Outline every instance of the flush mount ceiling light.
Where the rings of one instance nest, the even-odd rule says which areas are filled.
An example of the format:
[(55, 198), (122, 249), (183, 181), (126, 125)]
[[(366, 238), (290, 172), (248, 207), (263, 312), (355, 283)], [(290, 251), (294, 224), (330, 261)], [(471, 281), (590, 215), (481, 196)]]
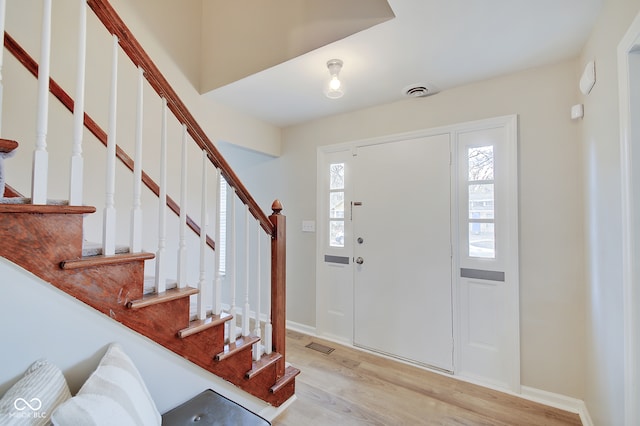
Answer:
[(339, 74), (343, 65), (343, 61), (339, 59), (332, 59), (327, 62), (327, 67), (331, 76), (326, 89), (325, 93), (328, 98), (335, 99), (342, 97), (344, 93), (342, 89), (342, 84), (339, 78)]

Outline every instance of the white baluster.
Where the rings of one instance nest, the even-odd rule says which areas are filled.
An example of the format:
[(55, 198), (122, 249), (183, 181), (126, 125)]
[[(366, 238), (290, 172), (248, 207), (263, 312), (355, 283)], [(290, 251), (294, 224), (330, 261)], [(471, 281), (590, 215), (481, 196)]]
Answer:
[(267, 355), (272, 353), (273, 343), (273, 331), (271, 319), (271, 291), (267, 291), (267, 298), (266, 305), (267, 309), (266, 314), (266, 319), (263, 342), (264, 340), (264, 350)]
[(86, 47), (86, 13), (87, 5), (86, 0), (80, 0), (80, 12), (78, 42), (77, 76), (76, 79), (76, 96), (73, 113), (74, 119), (74, 131), (69, 189), (69, 205), (82, 205), (83, 199), (83, 166), (82, 147), (84, 127), (84, 113), (85, 79)]
[(207, 164), (207, 155), (206, 150), (203, 150), (202, 161), (202, 179), (201, 222), (200, 245), (200, 277), (198, 285), (199, 291), (197, 298), (197, 318), (201, 320), (206, 319), (206, 273), (206, 238), (208, 217), (207, 216), (207, 172), (206, 168)]
[[(0, 46), (4, 46), (5, 16), (6, 18), (6, 0), (0, 0)], [(0, 51), (0, 135), (2, 135), (1, 127), (2, 123), (2, 112), (3, 90), (3, 74), (2, 76), (3, 68), (3, 61), (4, 47)], [(1, 198), (3, 194), (0, 194)]]
[(136, 108), (136, 122), (135, 145), (134, 161), (133, 182), (133, 201), (131, 215), (131, 224), (130, 249), (132, 253), (138, 253), (142, 251), (142, 209), (141, 205), (142, 183), (142, 157), (143, 135), (143, 104), (144, 98), (143, 94), (144, 88), (144, 72), (142, 68), (138, 67), (137, 103)]
[(230, 314), (233, 318), (228, 322), (229, 326), (229, 341), (231, 342), (235, 341), (237, 333), (236, 312), (236, 278), (237, 274), (236, 265), (236, 207), (235, 209), (236, 201), (236, 196), (235, 188), (232, 188), (231, 195), (231, 207), (230, 211), (231, 223), (231, 236), (230, 241), (232, 249), (227, 252), (231, 255), (229, 258), (229, 269), (231, 273), (231, 278), (230, 283), (231, 289), (231, 301)]
[(250, 254), (249, 247), (250, 243), (249, 232), (249, 219), (250, 215), (248, 206), (245, 206), (245, 252), (244, 256), (245, 274), (245, 299), (242, 322), (242, 335), (247, 337), (250, 333), (250, 305), (249, 301), (250, 281), (249, 277), (250, 271)]
[[(256, 257), (256, 289), (257, 293), (256, 300), (255, 316), (254, 335), (261, 339), (261, 325), (260, 320), (261, 306), (261, 252), (260, 254), (261, 246), (260, 242), (262, 234), (262, 230), (259, 222), (257, 222)], [(257, 362), (261, 357), (261, 352), (260, 348), (261, 342), (254, 343), (253, 352), (253, 357)]]
[(215, 183), (216, 187), (215, 194), (216, 205), (215, 214), (215, 229), (214, 233), (215, 243), (214, 272), (215, 276), (214, 283), (213, 299), (212, 310), (214, 315), (220, 315), (222, 311), (222, 298), (220, 266), (220, 229), (221, 215), (220, 194), (221, 176), (220, 169), (216, 168), (216, 178)]
[(156, 254), (156, 266), (155, 283), (157, 292), (161, 293), (166, 291), (166, 223), (167, 209), (166, 205), (167, 193), (166, 182), (167, 184), (167, 100), (162, 98), (161, 144), (160, 174), (159, 187), (159, 227), (158, 250)]
[(118, 70), (118, 40), (117, 36), (113, 35), (112, 66), (112, 74), (110, 91), (108, 127), (107, 146), (106, 171), (106, 196), (103, 221), (103, 255), (113, 255), (115, 251), (116, 221), (115, 196), (116, 145), (117, 84)]
[(51, 0), (43, 0), (43, 7), (40, 61), (38, 71), (38, 81), (36, 137), (36, 146), (33, 157), (32, 180), (32, 204), (47, 204), (48, 155), (47, 148), (48, 107), (50, 69), (51, 22)]
[[(187, 202), (187, 169), (188, 165), (187, 160), (187, 127), (183, 123), (181, 163), (181, 184), (180, 207), (179, 230), (179, 237), (178, 260), (177, 272), (178, 278), (177, 284), (178, 288), (184, 288), (187, 283), (187, 245), (186, 241), (187, 219), (187, 214), (186, 210)], [(203, 166), (203, 179), (206, 184), (206, 170)], [(207, 236), (203, 229), (201, 229), (201, 241), (203, 234)], [(205, 158), (206, 161), (206, 152), (204, 152)], [(201, 227), (204, 228), (204, 222)]]

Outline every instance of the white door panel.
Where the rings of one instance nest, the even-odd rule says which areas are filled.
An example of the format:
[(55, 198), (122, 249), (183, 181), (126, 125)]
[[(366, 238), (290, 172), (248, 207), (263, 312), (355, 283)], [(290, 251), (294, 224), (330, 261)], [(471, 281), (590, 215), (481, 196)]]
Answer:
[(354, 343), (360, 346), (449, 371), (453, 370), (451, 283), (450, 147), (448, 134), (403, 141), (359, 147), (353, 161), (354, 197), (353, 216), (354, 242), (354, 259), (362, 258), (363, 263), (354, 265), (355, 316), (354, 323)]
[(515, 117), (507, 117), (470, 124), (469, 128), (455, 133), (457, 147), (458, 187), (458, 215), (459, 237), (458, 242), (457, 301), (459, 305), (458, 326), (460, 341), (457, 347), (456, 373), (485, 383), (519, 392), (519, 306), (518, 273), (516, 125)]
[(316, 332), (325, 337), (351, 344), (353, 340), (353, 277), (351, 237), (351, 222), (349, 217), (337, 217), (344, 228), (341, 236), (337, 239), (329, 223), (339, 215), (328, 213), (332, 210), (331, 201), (330, 169), (337, 164), (344, 166), (344, 181), (338, 192), (344, 192), (344, 199), (350, 199), (351, 174), (350, 163), (352, 157), (351, 150), (339, 150), (332, 152), (327, 152), (319, 156), (318, 171), (319, 192), (322, 196), (318, 202), (318, 257), (317, 268), (318, 284), (316, 293), (317, 303), (317, 317)]

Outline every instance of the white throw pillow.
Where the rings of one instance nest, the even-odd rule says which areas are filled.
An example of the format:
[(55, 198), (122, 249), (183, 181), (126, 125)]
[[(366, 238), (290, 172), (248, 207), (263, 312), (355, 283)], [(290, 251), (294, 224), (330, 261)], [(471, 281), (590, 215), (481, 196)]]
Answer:
[(78, 394), (60, 406), (53, 414), (51, 418), (54, 425), (69, 426), (74, 425), (89, 426), (93, 425), (136, 426), (144, 425), (146, 426), (161, 425), (161, 417), (138, 371), (132, 361), (125, 353), (119, 344), (114, 343), (110, 345), (105, 355), (100, 362), (97, 368), (79, 390)]
[(46, 360), (38, 360), (27, 369), (22, 378), (9, 389), (0, 400), (0, 424), (13, 426), (32, 425), (49, 425), (52, 413), (59, 405), (68, 400), (71, 396), (67, 383), (60, 369)]

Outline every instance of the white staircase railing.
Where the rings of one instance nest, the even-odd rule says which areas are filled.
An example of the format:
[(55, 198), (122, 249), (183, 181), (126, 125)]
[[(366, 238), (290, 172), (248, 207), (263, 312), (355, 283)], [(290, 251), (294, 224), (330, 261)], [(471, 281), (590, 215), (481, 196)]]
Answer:
[[(211, 315), (222, 316), (224, 307), (234, 318), (228, 322), (227, 334), (232, 342), (238, 334), (263, 336), (263, 345), (255, 344), (254, 359), (258, 360), (262, 352), (271, 353), (273, 347), (271, 314), (274, 310), (270, 298), (261, 298), (261, 282), (270, 277), (261, 268), (262, 238), (274, 238), (274, 225), (257, 206), (230, 168), (183, 107), (173, 92), (157, 88), (160, 79), (144, 58), (124, 65), (118, 63), (123, 41), (114, 29), (108, 27), (111, 34), (110, 80), (103, 83), (109, 87), (102, 239), (103, 256), (114, 255), (121, 235), (116, 224), (130, 222), (130, 230), (124, 243), (133, 254), (157, 246), (155, 265), (145, 268), (154, 272), (156, 293), (167, 292), (167, 282), (175, 282), (180, 289), (190, 285), (201, 290), (195, 297), (196, 318), (202, 320)], [(86, 153), (85, 127), (89, 116), (86, 99), (97, 96), (86, 83), (88, 41), (87, 10), (95, 1), (79, 0), (79, 11), (75, 95), (72, 124), (67, 132), (72, 143), (68, 188), (70, 205), (82, 205), (85, 193), (100, 191), (93, 170), (86, 177), (84, 168)], [(48, 177), (47, 131), (50, 96), (50, 69), (52, 1), (43, 0), (42, 35), (40, 61), (38, 65), (36, 138), (32, 174), (32, 203), (46, 204), (50, 185), (56, 185), (59, 181)], [(135, 154), (132, 160), (124, 154), (117, 140), (118, 119), (122, 114), (118, 100), (120, 72), (131, 67), (137, 86), (131, 115), (135, 116), (134, 147)], [(157, 206), (147, 198), (141, 183), (148, 178), (143, 170), (142, 152), (156, 150), (159, 142), (160, 148)], [(155, 89), (161, 99), (162, 110), (158, 122), (150, 122), (145, 114), (145, 79)], [(201, 189), (199, 197), (189, 190), (189, 177), (197, 173), (188, 160), (188, 153), (195, 146), (202, 151), (202, 166), (199, 177)], [(179, 182), (178, 228), (168, 227), (167, 205), (173, 203), (168, 194), (173, 181)], [(124, 192), (133, 194), (129, 216), (123, 218), (115, 205), (119, 194), (128, 185)], [(200, 204), (200, 236), (188, 232), (188, 226), (197, 229), (188, 217), (188, 208)], [(223, 206), (219, 190), (222, 179), (228, 182), (231, 196), (227, 216), (222, 218)], [(178, 142), (171, 131), (175, 126), (181, 129), (179, 162), (168, 153)], [(215, 244), (225, 239), (221, 238), (224, 232), (229, 232), (228, 247), (216, 247), (214, 252), (208, 233), (215, 235)], [(199, 245), (199, 262), (189, 262), (189, 248)], [(240, 324), (236, 296), (240, 286), (244, 300)], [(143, 138), (155, 126), (159, 129), (160, 141)], [(3, 77), (3, 56), (0, 54), (0, 97), (4, 85), (9, 84)], [(0, 28), (4, 28), (5, 0), (0, 0)], [(123, 158), (133, 173), (117, 165), (116, 158)], [(157, 208), (157, 225), (153, 220), (143, 221), (143, 216), (148, 217)], [(169, 259), (169, 247), (175, 247), (176, 258)], [(227, 265), (221, 265), (221, 250), (225, 250)], [(239, 229), (237, 216), (244, 216), (244, 226)], [(254, 222), (257, 236), (254, 244), (251, 237)], [(215, 175), (215, 185), (208, 185), (209, 175)], [(239, 262), (243, 265), (242, 284), (239, 279)], [(235, 208), (238, 200), (244, 204), (242, 212)], [(243, 242), (236, 237), (238, 229), (244, 234)], [(284, 343), (284, 328), (280, 333), (279, 341)], [(284, 353), (284, 344), (280, 342), (278, 350)], [(136, 58), (127, 50), (128, 58)], [(126, 39), (135, 47), (135, 40)], [(93, 127), (93, 135), (100, 133)], [(107, 3), (101, 0), (100, 7)]]

